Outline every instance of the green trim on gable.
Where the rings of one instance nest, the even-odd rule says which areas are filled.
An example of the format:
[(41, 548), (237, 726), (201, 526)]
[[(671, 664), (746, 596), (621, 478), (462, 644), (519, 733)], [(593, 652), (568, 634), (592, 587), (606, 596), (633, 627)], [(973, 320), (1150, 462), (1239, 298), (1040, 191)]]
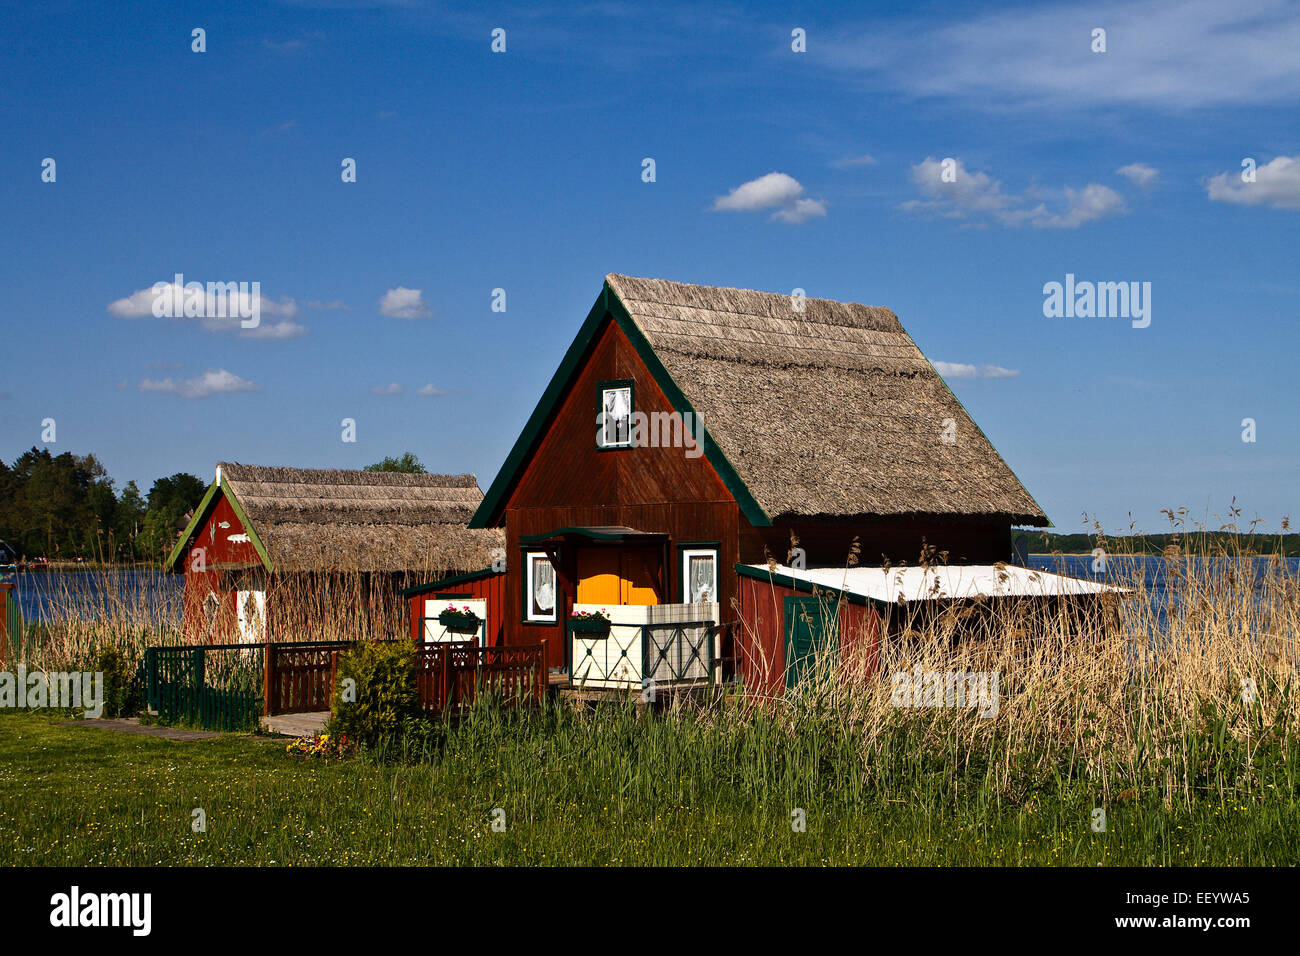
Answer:
[(565, 355), (503, 465), (468, 524), (468, 528), (485, 528), (493, 526), (529, 455), (539, 439), (550, 415), (560, 402), (570, 380), (580, 365), (606, 313), (606, 288), (598, 298)]
[(209, 511), (209, 506), (219, 488), (219, 484), (215, 480), (208, 488), (205, 494), (184, 531), (177, 541), (164, 563), (164, 568), (170, 572), (175, 570), (174, 566), (184, 552), (193, 536), (206, 517)]
[(264, 546), (233, 492), (223, 477), (219, 482), (212, 482), (193, 517), (165, 562), (164, 566), (168, 571), (176, 572), (175, 564), (187, 550), (197, 531), (210, 515), (216, 504), (216, 495), (218, 491), (227, 499), (259, 556), (267, 573), (274, 570), (273, 563), (270, 559)]
[(273, 564), (251, 521), (247, 517), (237, 498), (223, 476), (221, 480), (221, 488), (239, 519), (256, 551), (262, 558), (265, 569), (271, 573), (274, 569)]
[(443, 578), (428, 583), (407, 587), (396, 592), (400, 595), (409, 597), (446, 586), (452, 586), (484, 579), (496, 575), (504, 575), (506, 571), (497, 571), (490, 567), (477, 571), (464, 573)]
[[(530, 455), (538, 443), (551, 416), (563, 398), (569, 384), (585, 358), (592, 342), (607, 315), (620, 327), (672, 406), (679, 414), (696, 416), (695, 411), (621, 301), (606, 280), (601, 293), (564, 357), (498, 474), (469, 523), (470, 529), (494, 526)], [(772, 520), (754, 498), (709, 432), (705, 422), (704, 435), (704, 457), (709, 461), (751, 525), (758, 527), (772, 526)]]
[(819, 591), (853, 604), (867, 606), (888, 607), (887, 603), (848, 590), (835, 588), (791, 577), (790, 576), (756, 568), (737, 562), (734, 567), (735, 572), (739, 575), (763, 581), (793, 590), (807, 592)]

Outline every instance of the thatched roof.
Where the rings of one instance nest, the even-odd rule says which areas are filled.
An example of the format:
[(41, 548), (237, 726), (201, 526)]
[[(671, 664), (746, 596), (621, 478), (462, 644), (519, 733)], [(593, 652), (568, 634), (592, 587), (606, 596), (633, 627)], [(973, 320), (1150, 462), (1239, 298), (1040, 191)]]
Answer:
[[(774, 519), (782, 515), (998, 515), (1018, 523), (1046, 525), (1043, 513), (889, 309), (815, 298), (804, 299), (802, 312), (794, 311), (790, 295), (694, 285), (611, 274), (605, 279), (757, 503)], [(955, 422), (955, 442), (944, 442), (945, 419)]]
[(500, 530), (469, 530), (466, 524), (483, 497), (474, 475), (435, 475), (255, 466), (222, 462), (220, 472), (265, 548), (276, 570), (333, 570), (446, 572), (476, 570), (492, 563), (491, 549), (504, 546)]

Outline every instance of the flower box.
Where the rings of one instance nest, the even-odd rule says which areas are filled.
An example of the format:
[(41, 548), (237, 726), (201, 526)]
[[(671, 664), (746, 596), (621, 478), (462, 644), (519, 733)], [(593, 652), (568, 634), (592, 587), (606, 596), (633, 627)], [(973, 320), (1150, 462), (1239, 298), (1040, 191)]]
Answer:
[(477, 631), (481, 621), (477, 615), (467, 609), (462, 610), (454, 608), (448, 608), (439, 613), (438, 618), (439, 623), (445, 628), (452, 631), (472, 632)]
[(583, 634), (590, 638), (604, 638), (608, 636), (611, 624), (608, 618), (598, 615), (587, 615), (583, 616), (574, 616), (569, 619), (570, 632)]

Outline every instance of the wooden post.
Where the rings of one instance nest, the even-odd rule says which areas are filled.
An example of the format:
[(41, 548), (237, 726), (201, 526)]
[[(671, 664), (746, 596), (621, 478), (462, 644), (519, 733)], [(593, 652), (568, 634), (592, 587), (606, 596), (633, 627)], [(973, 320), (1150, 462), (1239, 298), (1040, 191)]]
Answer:
[(264, 696), (264, 716), (273, 716), (272, 703), (272, 692), (274, 685), (273, 671), (274, 661), (272, 650), (273, 645), (270, 642), (263, 644)]
[(441, 676), (441, 685), (439, 697), (439, 710), (443, 712), (447, 708), (450, 682), (449, 675), (451, 666), (450, 643), (441, 643), (440, 651), (441, 664), (440, 668)]
[(540, 666), (535, 677), (538, 681), (537, 700), (541, 703), (549, 689), (549, 675), (547, 639), (542, 637), (541, 644), (541, 657)]
[(333, 695), (337, 687), (337, 676), (339, 660), (339, 650), (331, 650), (331, 662), (330, 677), (326, 701), (327, 709), (332, 710), (332, 703)]
[(0, 583), (0, 667), (3, 667), (7, 659), (8, 645), (7, 624), (6, 626), (8, 596), (13, 587), (11, 583)]

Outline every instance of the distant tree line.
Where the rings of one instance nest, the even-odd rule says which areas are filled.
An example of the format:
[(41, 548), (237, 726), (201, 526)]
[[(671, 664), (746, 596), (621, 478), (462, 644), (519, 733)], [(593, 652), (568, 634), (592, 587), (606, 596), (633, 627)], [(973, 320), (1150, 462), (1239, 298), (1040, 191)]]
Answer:
[(1036, 529), (1015, 529), (1013, 537), (1025, 536), (1029, 553), (1089, 554), (1100, 545), (1113, 554), (1162, 554), (1170, 545), (1194, 553), (1215, 553), (1220, 550), (1230, 553), (1246, 553), (1266, 555), (1300, 556), (1300, 534), (1292, 533), (1273, 534), (1257, 533), (1252, 534), (1221, 531), (1192, 531), (1180, 533), (1169, 533), (1097, 536), (1089, 533), (1060, 534)]
[[(206, 483), (192, 474), (182, 472), (155, 480), (145, 496), (132, 480), (118, 493), (105, 468), (93, 454), (81, 456), (66, 452), (56, 456), (35, 446), (8, 465), (0, 459), (0, 541), (6, 542), (17, 559), (71, 560), (162, 563), (206, 492)], [(425, 467), (414, 454), (407, 452), (398, 458), (389, 457), (366, 467), (365, 471), (425, 473)], [(0, 563), (7, 559), (0, 548)]]
[(408, 451), (399, 458), (388, 456), (376, 463), (366, 466), (363, 470), (367, 472), (380, 472), (426, 474), (426, 469), (417, 456)]
[(118, 493), (105, 468), (93, 454), (80, 456), (67, 452), (55, 456), (45, 449), (31, 448), (9, 465), (0, 459), (0, 536), (20, 559), (77, 560), (112, 562), (161, 562), (174, 544), (187, 516), (199, 504), (207, 488), (203, 481), (190, 473), (179, 473), (155, 480), (146, 497), (132, 480)]

